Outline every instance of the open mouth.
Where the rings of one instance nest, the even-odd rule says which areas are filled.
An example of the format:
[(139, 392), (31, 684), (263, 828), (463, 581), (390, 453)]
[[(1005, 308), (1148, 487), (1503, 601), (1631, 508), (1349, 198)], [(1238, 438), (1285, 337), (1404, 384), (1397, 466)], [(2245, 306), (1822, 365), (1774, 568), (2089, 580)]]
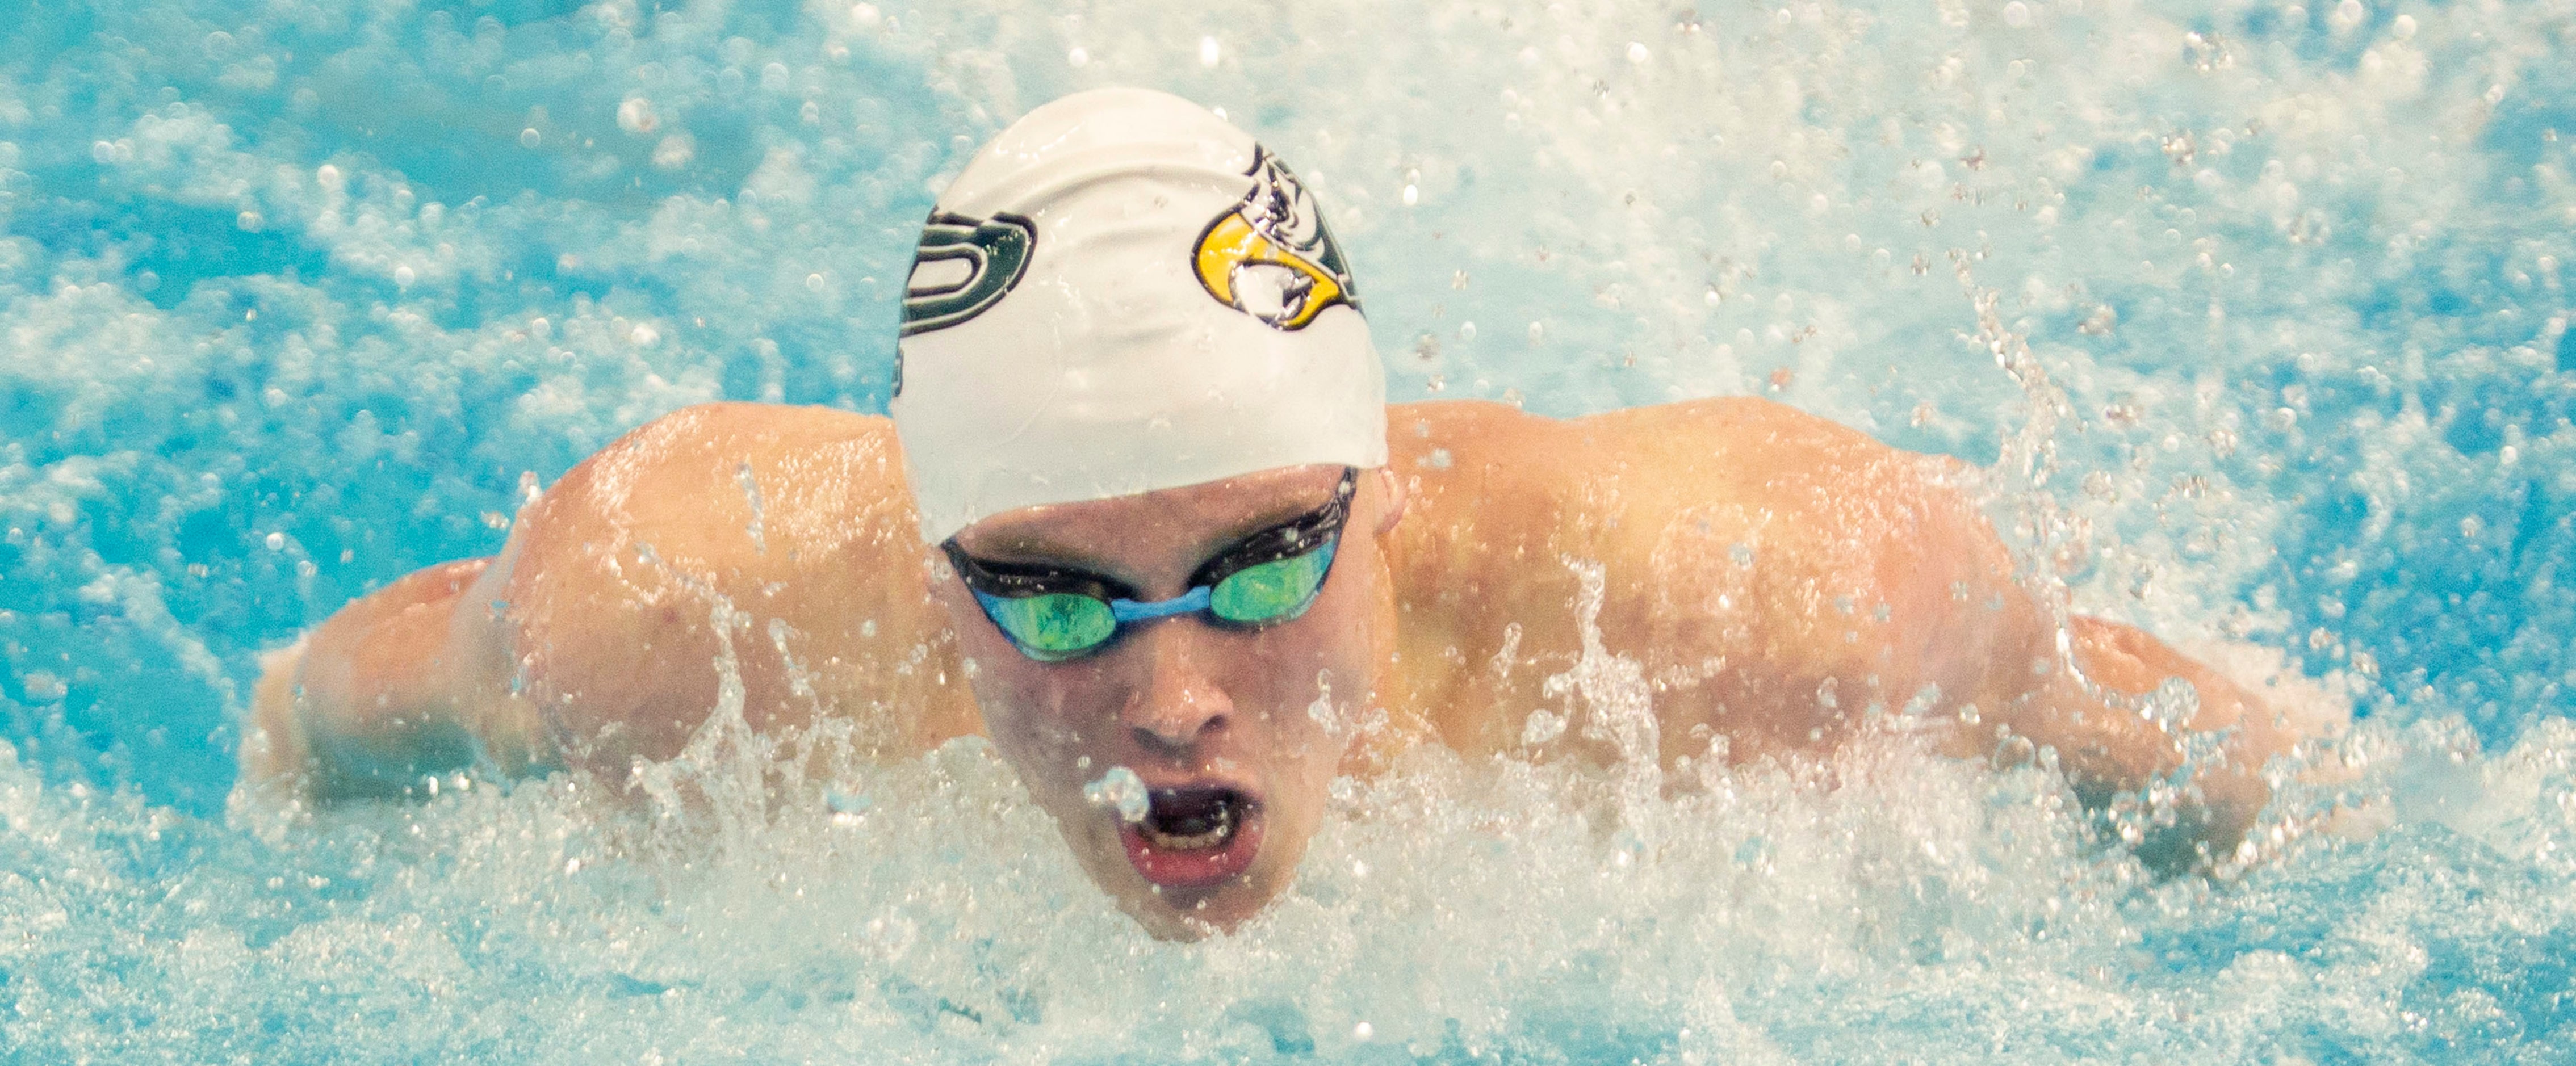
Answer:
[(1153, 790), (1146, 818), (1123, 827), (1121, 833), (1130, 861), (1149, 882), (1169, 888), (1213, 887), (1241, 874), (1257, 854), (1260, 834), (1259, 807), (1245, 793), (1221, 786)]

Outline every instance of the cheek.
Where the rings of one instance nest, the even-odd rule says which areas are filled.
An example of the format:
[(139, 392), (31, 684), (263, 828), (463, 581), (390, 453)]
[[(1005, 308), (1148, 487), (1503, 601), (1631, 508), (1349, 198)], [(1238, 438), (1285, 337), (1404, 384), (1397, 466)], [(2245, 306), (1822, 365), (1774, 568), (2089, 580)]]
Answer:
[(993, 739), (1014, 761), (1069, 762), (1085, 740), (1080, 730), (1057, 708), (1049, 706), (1043, 685), (1009, 685), (999, 698), (986, 700), (987, 717), (993, 729)]
[(1337, 764), (1340, 744), (1351, 739), (1347, 729), (1337, 729), (1335, 724), (1350, 722), (1365, 709), (1374, 680), (1372, 647), (1362, 618), (1341, 616), (1319, 601), (1315, 610), (1287, 629), (1267, 636), (1264, 646), (1244, 660), (1255, 667), (1239, 678), (1235, 694), (1237, 706), (1254, 705), (1265, 711), (1265, 730), (1285, 753), (1300, 757), (1311, 755), (1327, 766)]
[[(1318, 601), (1299, 627), (1304, 635), (1304, 656), (1317, 669), (1330, 671), (1334, 702), (1341, 705), (1363, 701), (1375, 680), (1376, 618), (1372, 607), (1371, 586), (1359, 580), (1339, 580), (1335, 582)], [(1372, 562), (1365, 557), (1351, 560), (1355, 563)]]
[(1089, 775), (1076, 763), (1084, 755), (1100, 756), (1095, 749), (1109, 736), (1113, 724), (1096, 709), (1116, 706), (1110, 682), (1100, 671), (1083, 665), (1058, 666), (1031, 661), (998, 637), (966, 643), (977, 664), (971, 681), (989, 738), (1030, 784), (1043, 790), (1080, 785)]

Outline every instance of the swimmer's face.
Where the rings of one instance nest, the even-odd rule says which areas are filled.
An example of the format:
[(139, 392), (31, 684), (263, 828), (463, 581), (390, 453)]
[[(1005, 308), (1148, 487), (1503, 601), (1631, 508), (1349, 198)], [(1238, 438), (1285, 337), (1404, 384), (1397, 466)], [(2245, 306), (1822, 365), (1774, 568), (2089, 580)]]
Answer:
[[(1046, 808), (1093, 879), (1158, 936), (1186, 938), (1235, 927), (1286, 887), (1324, 812), (1327, 790), (1358, 734), (1355, 724), (1370, 706), (1387, 585), (1378, 541), (1400, 511), (1398, 483), (1380, 471), (1363, 471), (1327, 577), (1311, 605), (1293, 619), (1247, 628), (1222, 626), (1202, 614), (1123, 623), (1110, 642), (1081, 657), (1046, 663), (1026, 656), (993, 624), (955, 572), (943, 563), (937, 587), (960, 638), (988, 733)], [(1128, 497), (1021, 509), (979, 522), (958, 534), (955, 544), (976, 562), (1078, 571), (1124, 583), (1143, 601), (1182, 596), (1199, 567), (1256, 535), (1311, 515), (1333, 499), (1343, 468), (1307, 465)], [(1135, 824), (1084, 792), (1116, 766), (1135, 773), (1154, 799), (1150, 814)]]

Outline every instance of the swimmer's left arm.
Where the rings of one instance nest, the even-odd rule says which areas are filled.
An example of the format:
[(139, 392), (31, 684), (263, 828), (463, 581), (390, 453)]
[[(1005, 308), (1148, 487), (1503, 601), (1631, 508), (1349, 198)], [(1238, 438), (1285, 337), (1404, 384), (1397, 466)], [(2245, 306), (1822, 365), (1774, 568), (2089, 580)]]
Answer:
[[(2079, 786), (2134, 791), (2184, 765), (2186, 743), (2195, 736), (2216, 739), (2219, 759), (2194, 766), (2177, 813), (2180, 833), (2151, 838), (2139, 851), (2151, 864), (2179, 870), (2228, 858), (2270, 798), (2262, 773), (2266, 760), (2287, 752), (2301, 738), (2271, 707), (2210, 667), (2185, 656), (2140, 629), (2082, 615), (2069, 620), (2067, 630), (2075, 672), (2055, 668), (2007, 717), (2035, 743), (2053, 746)], [(2154, 720), (2161, 712), (2149, 698), (2173, 679), (2188, 685), (2190, 713), (2171, 732)]]
[[(1630, 647), (1705, 643), (1733, 665), (1709, 685), (1739, 741), (1747, 738), (1747, 712), (1774, 720), (1786, 740), (1820, 726), (1828, 734), (1861, 719), (1862, 704), (1897, 705), (1933, 692), (1952, 727), (1943, 746), (1960, 757), (2005, 758), (2046, 746), (2087, 796), (2135, 790), (2181, 767), (2192, 734), (2218, 734), (2224, 764), (2196, 766), (2186, 793), (2185, 827), (2209, 853), (2225, 858), (2268, 799), (2261, 765), (2299, 739), (2259, 701), (2206, 666), (2131, 627), (2082, 616), (2061, 621), (2016, 579), (2011, 557), (1958, 478), (1959, 463), (1897, 451), (1847, 427), (1759, 401), (1712, 401), (1637, 410), (1590, 421), (1635, 458), (1618, 478), (1630, 513), (1653, 519), (1629, 534), (1604, 537), (1604, 559), (1629, 558), (1631, 572), (1650, 574), (1656, 608)], [(2170, 678), (2188, 683), (2198, 708), (2172, 732), (2136, 708)], [(1694, 619), (1731, 616), (1754, 623), (1711, 627)], [(1712, 630), (1715, 640), (1672, 640)], [(2189, 850), (2156, 861), (2190, 860)]]
[[(2010, 762), (2048, 748), (2088, 802), (2101, 803), (2112, 793), (2136, 791), (2185, 767), (2187, 750), (2215, 739), (2218, 758), (2198, 760), (2182, 787), (2175, 831), (2152, 836), (2139, 852), (2153, 865), (2178, 870), (2227, 859), (2270, 797), (2261, 773), (2267, 759), (2287, 752), (2299, 738), (2260, 700), (2216, 671), (2134, 627), (2093, 617), (2055, 615), (2013, 577), (2009, 555), (1991, 527), (1958, 491), (1938, 483), (1899, 483), (1895, 492), (1923, 494), (1932, 528), (1920, 532), (1968, 561), (1964, 582), (1951, 577), (1951, 610), (1915, 614), (1917, 644), (1963, 650), (1978, 660), (1951, 664), (1982, 676), (1969, 691), (1982, 712), (1963, 716), (1944, 746), (1951, 754)], [(2150, 698), (2177, 679), (2188, 687), (2187, 714), (2172, 719)], [(1955, 470), (1947, 461), (1928, 460), (1916, 469)], [(1895, 585), (1908, 581), (1882, 566), (1882, 580)], [(1907, 547), (1882, 548), (1896, 560), (1908, 556)], [(1930, 589), (1917, 587), (1912, 602), (1923, 603)]]

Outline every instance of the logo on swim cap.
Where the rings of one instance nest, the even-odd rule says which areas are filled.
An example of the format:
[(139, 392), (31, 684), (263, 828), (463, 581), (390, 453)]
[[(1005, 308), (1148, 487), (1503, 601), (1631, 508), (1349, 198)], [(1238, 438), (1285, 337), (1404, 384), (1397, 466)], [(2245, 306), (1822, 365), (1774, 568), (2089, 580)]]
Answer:
[(933, 214), (921, 232), (903, 303), (902, 337), (953, 326), (972, 319), (1005, 296), (1026, 272), (1037, 234), (1030, 218), (1003, 212), (986, 221), (948, 213)]
[(1344, 258), (1324, 223), (1318, 203), (1280, 160), (1258, 147), (1249, 175), (1255, 183), (1240, 203), (1217, 217), (1202, 234), (1195, 250), (1196, 274), (1214, 298), (1279, 330), (1292, 331), (1303, 329), (1328, 307), (1339, 304), (1360, 308)]

